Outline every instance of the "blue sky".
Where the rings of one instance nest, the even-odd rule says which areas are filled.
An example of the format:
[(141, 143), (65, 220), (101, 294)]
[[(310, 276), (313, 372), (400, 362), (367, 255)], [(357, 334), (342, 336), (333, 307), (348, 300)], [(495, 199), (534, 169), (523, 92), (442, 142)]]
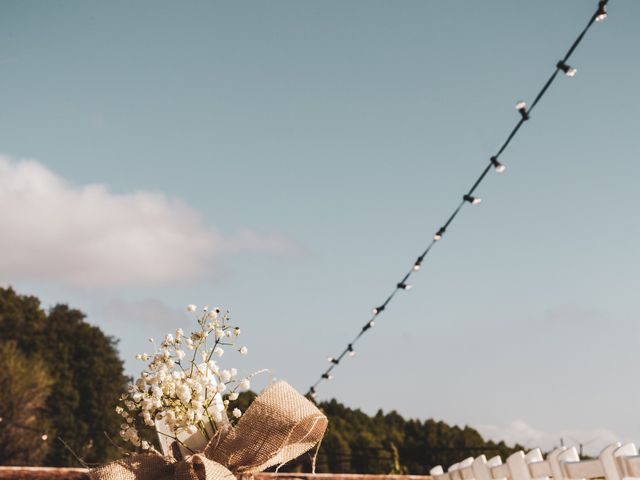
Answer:
[[(309, 2), (56, 2), (4, 1), (0, 6), (0, 219), (3, 225), (0, 283), (40, 297), (46, 306), (64, 301), (87, 312), (88, 319), (119, 339), (129, 372), (136, 373), (135, 354), (149, 348), (145, 338), (189, 324), (186, 303), (223, 305), (242, 327), (251, 354), (240, 364), (248, 371), (265, 367), (304, 391), (327, 365), (326, 356), (338, 354), (415, 259), (517, 121), (516, 101), (531, 100), (594, 10), (596, 1), (387, 2), (370, 0)], [(637, 217), (639, 133), (638, 2), (611, 1), (609, 19), (593, 28), (572, 59), (578, 76), (559, 78), (502, 158), (508, 171), (490, 176), (477, 192), (484, 203), (464, 211), (413, 281), (414, 289), (400, 294), (357, 348), (359, 353), (319, 389), (319, 398), (333, 397), (368, 411), (396, 409), (405, 415), (477, 426), (488, 435), (550, 447), (562, 435), (592, 442), (591, 449), (613, 439), (640, 441), (636, 410), (638, 395), (638, 250), (640, 227)]]

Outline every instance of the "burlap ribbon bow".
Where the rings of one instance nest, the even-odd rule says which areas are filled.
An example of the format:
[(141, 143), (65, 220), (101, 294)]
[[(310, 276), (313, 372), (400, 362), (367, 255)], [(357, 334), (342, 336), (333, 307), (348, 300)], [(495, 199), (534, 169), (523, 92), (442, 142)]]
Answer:
[(93, 480), (230, 480), (262, 471), (271, 466), (286, 463), (312, 448), (322, 439), (328, 423), (327, 419), (313, 404), (284, 382), (276, 382), (269, 386), (255, 399), (234, 428), (222, 437), (211, 441), (202, 453), (193, 454), (181, 462), (155, 454), (136, 454), (91, 470), (90, 475)]

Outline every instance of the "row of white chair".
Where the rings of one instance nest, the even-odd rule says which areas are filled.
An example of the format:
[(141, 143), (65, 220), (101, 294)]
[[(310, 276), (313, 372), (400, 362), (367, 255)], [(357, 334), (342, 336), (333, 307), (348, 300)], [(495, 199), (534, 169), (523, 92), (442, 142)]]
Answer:
[(445, 472), (441, 465), (430, 470), (433, 480), (577, 480), (601, 478), (608, 480), (621, 480), (625, 478), (640, 478), (640, 456), (636, 447), (633, 443), (625, 444), (615, 443), (605, 448), (597, 459), (580, 460), (576, 447), (560, 447), (548, 454), (545, 461), (539, 448), (526, 453), (519, 451), (509, 456), (504, 464), (499, 456), (494, 457), (488, 460), (482, 455), (476, 458), (470, 457), (453, 465)]

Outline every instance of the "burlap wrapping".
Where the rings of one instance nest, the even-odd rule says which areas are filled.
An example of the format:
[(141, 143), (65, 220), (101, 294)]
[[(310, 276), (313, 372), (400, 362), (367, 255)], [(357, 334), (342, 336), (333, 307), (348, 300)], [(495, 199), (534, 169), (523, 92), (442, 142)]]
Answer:
[(283, 464), (297, 457), (310, 449), (322, 439), (328, 423), (327, 418), (311, 403), (285, 382), (276, 382), (269, 386), (255, 399), (234, 428), (222, 437), (212, 440), (203, 451), (178, 462), (171, 458), (153, 454), (136, 454), (91, 470), (90, 475), (93, 480), (235, 480), (236, 476), (243, 476), (262, 471), (271, 466)]

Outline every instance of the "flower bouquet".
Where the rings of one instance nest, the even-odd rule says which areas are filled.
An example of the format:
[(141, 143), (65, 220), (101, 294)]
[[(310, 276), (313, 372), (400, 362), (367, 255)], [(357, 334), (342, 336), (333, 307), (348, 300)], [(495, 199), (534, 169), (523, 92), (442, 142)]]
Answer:
[[(235, 404), (240, 393), (249, 389), (251, 378), (265, 369), (240, 379), (236, 368), (222, 369), (218, 362), (227, 350), (237, 350), (242, 356), (247, 354), (247, 347), (236, 345), (241, 329), (230, 325), (228, 312), (222, 314), (219, 308), (197, 310), (196, 305), (188, 305), (187, 310), (194, 313), (199, 328), (186, 336), (181, 328), (166, 336), (159, 345), (151, 338), (156, 351), (151, 355), (144, 353), (137, 356), (140, 361), (148, 362), (147, 367), (121, 397), (116, 411), (123, 419), (119, 436), (144, 451), (91, 470), (91, 477), (98, 480), (149, 480), (164, 479), (207, 480), (228, 479), (261, 471), (271, 466), (286, 463), (318, 444), (327, 426), (327, 419), (315, 406), (284, 382), (271, 383), (243, 413)], [(145, 430), (157, 434), (158, 452)]]

